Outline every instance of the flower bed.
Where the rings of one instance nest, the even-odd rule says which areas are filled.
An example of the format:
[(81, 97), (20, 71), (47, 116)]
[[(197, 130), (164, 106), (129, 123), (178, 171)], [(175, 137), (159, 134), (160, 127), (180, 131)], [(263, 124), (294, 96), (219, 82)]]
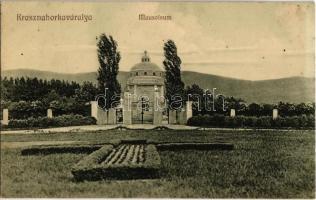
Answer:
[(113, 145), (106, 145), (100, 149), (94, 152), (82, 160), (73, 167), (72, 172), (76, 180), (88, 180), (111, 179), (126, 179), (149, 178), (154, 178), (158, 176), (158, 171), (161, 163), (159, 155), (155, 146), (150, 144), (126, 144), (123, 143), (113, 149)]

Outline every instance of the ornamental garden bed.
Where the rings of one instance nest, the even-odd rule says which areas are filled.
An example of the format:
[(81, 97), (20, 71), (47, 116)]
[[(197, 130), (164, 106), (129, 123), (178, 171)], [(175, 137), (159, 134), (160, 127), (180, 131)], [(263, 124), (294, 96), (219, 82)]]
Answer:
[(151, 144), (141, 143), (133, 143), (122, 143), (117, 146), (110, 145), (106, 145), (84, 158), (72, 168), (72, 173), (76, 180), (89, 180), (112, 179), (134, 179), (157, 178), (159, 175), (159, 169), (161, 164), (160, 157), (155, 146)]

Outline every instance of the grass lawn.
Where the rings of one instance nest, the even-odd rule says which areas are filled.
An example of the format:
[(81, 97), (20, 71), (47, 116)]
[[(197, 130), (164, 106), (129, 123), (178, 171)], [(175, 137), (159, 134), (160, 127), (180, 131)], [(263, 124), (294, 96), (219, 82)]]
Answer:
[(87, 154), (54, 154), (42, 156), (35, 155), (29, 156), (20, 156), (21, 149), (1, 149), (1, 197), (8, 197), (176, 197), (209, 198), (314, 198), (315, 188), (314, 131), (151, 131), (143, 131), (129, 130), (127, 131), (111, 131), (80, 133), (61, 133), (18, 135), (1, 135), (1, 142), (60, 141), (88, 141), (92, 143), (106, 142), (115, 139), (149, 139), (159, 142), (226, 142), (233, 143), (236, 148), (232, 151), (195, 151), (191, 150), (174, 152), (170, 151), (161, 151), (162, 170), (160, 179), (147, 180), (75, 182), (70, 171), (71, 167)]

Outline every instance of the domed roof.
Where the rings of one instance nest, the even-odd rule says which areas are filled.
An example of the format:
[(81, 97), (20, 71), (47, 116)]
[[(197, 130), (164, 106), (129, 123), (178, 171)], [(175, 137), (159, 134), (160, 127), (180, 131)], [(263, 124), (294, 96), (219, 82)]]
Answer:
[(131, 68), (131, 71), (162, 71), (160, 67), (157, 65), (151, 62), (150, 63), (150, 58), (147, 53), (147, 51), (145, 51), (143, 56), (142, 57), (141, 62), (142, 60), (142, 62), (135, 65)]
[(127, 81), (127, 85), (164, 85), (164, 79), (161, 77), (147, 76), (149, 77), (143, 76), (133, 76), (135, 77), (130, 77)]
[(131, 68), (131, 71), (162, 71), (160, 67), (157, 65), (153, 63), (149, 62), (141, 62), (143, 63), (139, 63), (135, 65)]

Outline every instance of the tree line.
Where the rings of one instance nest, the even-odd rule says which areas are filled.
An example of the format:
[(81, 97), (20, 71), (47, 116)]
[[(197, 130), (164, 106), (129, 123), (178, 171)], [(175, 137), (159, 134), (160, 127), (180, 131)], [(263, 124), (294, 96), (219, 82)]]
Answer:
[(97, 87), (90, 82), (85, 82), (81, 85), (73, 81), (69, 82), (68, 81), (52, 79), (50, 80), (46, 80), (35, 78), (25, 77), (9, 78), (5, 77), (1, 79), (1, 99), (5, 101), (11, 101), (15, 102), (20, 101), (41, 101), (49, 103), (54, 100), (60, 100), (60, 98), (73, 98), (79, 101), (90, 101), (94, 99), (97, 92)]
[(279, 102), (274, 104), (262, 103), (257, 103), (253, 102), (251, 103), (247, 102), (243, 99), (230, 96), (222, 96), (214, 98), (210, 97), (208, 102), (205, 97), (206, 94), (211, 94), (196, 84), (194, 84), (185, 88), (185, 95), (190, 96), (190, 100), (193, 101), (193, 115), (212, 115), (217, 114), (230, 115), (230, 109), (235, 109), (237, 115), (252, 116), (272, 116), (272, 109), (278, 109), (278, 114), (281, 116), (296, 116), (305, 114), (306, 115), (314, 115), (315, 109), (315, 103), (299, 103)]
[(77, 114), (85, 116), (90, 115), (90, 106), (85, 103), (94, 100), (98, 92), (97, 86), (89, 82), (85, 82), (81, 85), (75, 82), (71, 82), (53, 79), (51, 80), (44, 80), (42, 79), (25, 77), (11, 78), (3, 77), (5, 78), (1, 78), (1, 110), (0, 115), (2, 115), (2, 109), (5, 108), (9, 109), (9, 115), (10, 119), (25, 119), (31, 116), (35, 118), (38, 117), (42, 117), (46, 116), (47, 109), (52, 107), (54, 115), (55, 116), (67, 114)]

